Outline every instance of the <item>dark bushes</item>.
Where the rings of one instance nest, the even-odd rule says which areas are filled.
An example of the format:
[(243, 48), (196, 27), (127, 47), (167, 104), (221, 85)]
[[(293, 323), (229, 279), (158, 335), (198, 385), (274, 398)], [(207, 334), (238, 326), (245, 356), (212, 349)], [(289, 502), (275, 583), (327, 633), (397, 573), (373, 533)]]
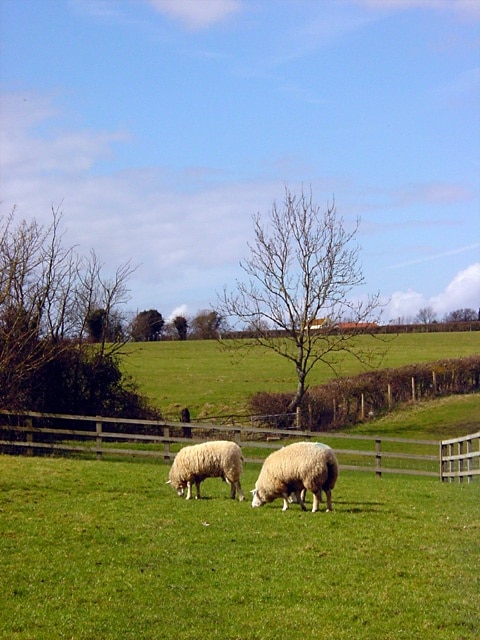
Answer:
[(125, 418), (154, 419), (159, 418), (159, 412), (149, 407), (147, 401), (139, 394), (132, 381), (123, 376), (115, 356), (97, 351), (95, 347), (63, 342), (59, 343), (54, 356), (51, 351), (49, 359), (23, 379), (21, 389), (0, 389), (0, 405), (7, 409), (24, 409), (32, 411), (81, 415), (101, 415), (105, 417), (121, 416)]
[[(354, 377), (336, 379), (324, 385), (309, 389), (300, 408), (300, 423), (303, 428), (315, 431), (333, 430), (356, 423), (387, 411), (396, 405), (423, 398), (429, 398), (443, 395), (469, 393), (480, 390), (480, 355), (465, 358), (436, 361), (431, 363), (411, 365), (399, 368), (370, 371)], [(253, 414), (276, 414), (284, 412), (293, 394), (271, 394), (263, 392), (254, 395), (250, 402), (250, 408)]]

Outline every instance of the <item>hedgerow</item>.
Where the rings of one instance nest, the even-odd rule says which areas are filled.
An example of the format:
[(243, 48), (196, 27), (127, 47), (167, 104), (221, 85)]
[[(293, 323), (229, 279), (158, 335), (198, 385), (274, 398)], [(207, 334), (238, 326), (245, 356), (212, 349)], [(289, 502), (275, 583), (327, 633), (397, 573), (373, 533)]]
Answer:
[[(369, 371), (356, 376), (335, 379), (323, 385), (310, 388), (307, 392), (301, 405), (299, 418), (302, 426), (314, 431), (334, 430), (357, 423), (386, 412), (396, 406), (415, 400), (432, 398), (446, 395), (471, 393), (480, 391), (480, 356), (470, 356), (465, 358), (440, 360), (429, 363), (408, 365), (404, 367)], [(257, 415), (283, 414), (293, 394), (283, 393), (279, 394), (262, 392), (252, 396), (249, 403), (251, 412)]]

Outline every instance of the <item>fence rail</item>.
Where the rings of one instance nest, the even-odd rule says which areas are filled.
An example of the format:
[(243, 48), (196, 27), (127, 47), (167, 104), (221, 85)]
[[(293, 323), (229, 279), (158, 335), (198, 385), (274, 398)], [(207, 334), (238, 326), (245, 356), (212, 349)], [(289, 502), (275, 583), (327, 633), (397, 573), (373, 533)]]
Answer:
[[(446, 440), (441, 442), (440, 460), (441, 458), (440, 470), (441, 480), (445, 481), (453, 482), (457, 479), (462, 483), (466, 477), (467, 481), (472, 483), (474, 476), (480, 476), (480, 432), (463, 437)], [(474, 451), (474, 442), (476, 446)]]
[[(312, 440), (320, 439), (334, 448), (339, 460), (340, 469), (373, 472), (379, 477), (385, 473), (394, 473), (438, 477), (443, 464), (439, 456), (439, 441), (353, 435), (331, 432), (317, 432), (295, 429), (275, 429), (249, 426), (182, 423), (159, 420), (156, 421), (39, 413), (35, 412), (16, 412), (1, 410), (0, 415), (0, 453), (19, 453), (27, 455), (54, 453), (95, 456), (99, 458), (107, 456), (141, 456), (171, 461), (182, 445), (220, 438), (235, 440), (242, 447), (246, 463), (261, 463), (270, 452), (283, 446), (285, 441)], [(471, 475), (479, 472), (470, 469)], [(448, 471), (442, 477), (447, 477)]]

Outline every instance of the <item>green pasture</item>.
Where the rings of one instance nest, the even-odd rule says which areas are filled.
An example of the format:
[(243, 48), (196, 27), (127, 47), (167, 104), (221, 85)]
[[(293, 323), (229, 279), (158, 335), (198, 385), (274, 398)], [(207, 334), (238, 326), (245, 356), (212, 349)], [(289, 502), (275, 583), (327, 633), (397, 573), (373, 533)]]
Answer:
[[(231, 352), (225, 348), (230, 342), (193, 341), (181, 342), (132, 343), (126, 346), (122, 364), (125, 372), (133, 377), (140, 389), (155, 406), (159, 407), (166, 418), (179, 419), (179, 412), (184, 407), (188, 407), (194, 420), (218, 416), (246, 414), (248, 398), (258, 391), (281, 392), (296, 390), (296, 378), (293, 365), (270, 350), (256, 350)], [(480, 332), (404, 334), (396, 336), (360, 337), (361, 347), (375, 350), (376, 357), (373, 363), (375, 368), (392, 367), (447, 358), (456, 358), (480, 353)], [(362, 372), (362, 366), (352, 357), (343, 356), (338, 364), (341, 375), (352, 375)], [(309, 381), (310, 385), (321, 384), (332, 378), (333, 374), (329, 367), (319, 363), (312, 373)]]
[(376, 419), (357, 425), (347, 430), (351, 434), (418, 439), (446, 439), (474, 433), (480, 431), (480, 394), (449, 396), (423, 401), (408, 404)]
[[(390, 476), (379, 479), (371, 474), (342, 472), (333, 494), (334, 513), (303, 513), (296, 504), (283, 514), (280, 499), (259, 509), (228, 499), (228, 487), (217, 478), (204, 481), (204, 500), (186, 502), (165, 484), (169, 467), (164, 463), (129, 462), (0, 456), (0, 548), (3, 566), (0, 575), (0, 638), (7, 640), (49, 640), (56, 638), (83, 640), (165, 639), (192, 640), (294, 640), (298, 639), (361, 640), (476, 640), (479, 636), (480, 484), (443, 484), (431, 478)], [(260, 467), (247, 464), (242, 481), (246, 494), (253, 486)]]

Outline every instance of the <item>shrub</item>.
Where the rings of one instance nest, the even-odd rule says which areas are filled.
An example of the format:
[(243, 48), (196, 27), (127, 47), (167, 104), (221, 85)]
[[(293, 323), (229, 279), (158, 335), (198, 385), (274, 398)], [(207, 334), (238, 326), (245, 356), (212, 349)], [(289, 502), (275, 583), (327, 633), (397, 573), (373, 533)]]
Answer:
[(53, 413), (65, 413), (77, 415), (99, 415), (110, 417), (118, 416), (141, 419), (153, 419), (159, 417), (159, 413), (148, 406), (146, 399), (139, 394), (132, 380), (124, 376), (114, 355), (99, 352), (92, 347), (80, 348), (72, 342), (69, 347), (62, 346), (57, 355), (37, 370), (30, 381), (28, 391), (25, 395), (22, 408), (35, 411)]

